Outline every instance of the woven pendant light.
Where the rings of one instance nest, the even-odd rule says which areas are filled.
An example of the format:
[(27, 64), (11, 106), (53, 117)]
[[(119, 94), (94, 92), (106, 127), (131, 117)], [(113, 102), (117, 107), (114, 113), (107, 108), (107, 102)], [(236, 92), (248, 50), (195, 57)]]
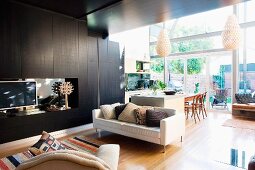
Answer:
[(166, 29), (162, 29), (158, 37), (158, 39), (156, 47), (156, 51), (158, 55), (162, 57), (166, 57), (170, 54), (171, 46), (170, 41), (167, 30)]
[(229, 16), (225, 25), (225, 27), (221, 35), (222, 37), (222, 42), (225, 49), (230, 50), (234, 50), (238, 48), (240, 44), (241, 38), (241, 30), (236, 16), (234, 15), (230, 15), (232, 16)]

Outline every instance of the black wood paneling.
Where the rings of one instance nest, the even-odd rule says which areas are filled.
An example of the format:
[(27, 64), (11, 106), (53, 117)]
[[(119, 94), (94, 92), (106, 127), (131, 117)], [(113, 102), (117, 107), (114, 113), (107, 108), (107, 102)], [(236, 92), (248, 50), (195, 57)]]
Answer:
[[(82, 110), (87, 112), (88, 113), (90, 112), (89, 103), (88, 101), (90, 100), (89, 97), (88, 78), (88, 57), (87, 50), (88, 52), (87, 43), (88, 40), (87, 35), (87, 29), (86, 22), (79, 22), (78, 28), (79, 32), (79, 54), (78, 52), (79, 58), (79, 88), (79, 94), (80, 98), (79, 103), (79, 108)], [(89, 113), (86, 117), (91, 117)]]
[(78, 73), (79, 66), (78, 45), (78, 21), (70, 18), (65, 17), (61, 15), (54, 15), (53, 18), (53, 46), (54, 68), (54, 77), (74, 77), (79, 74)]
[(20, 49), (22, 65), (22, 77), (53, 77), (53, 59), (52, 36), (52, 15), (46, 12), (28, 7), (21, 6), (16, 10), (17, 14), (16, 15), (18, 18), (20, 38)]
[(21, 66), (20, 47), (18, 27), (17, 22), (18, 24), (18, 19), (15, 14), (16, 14), (16, 6), (13, 6), (5, 1), (4, 0), (0, 6), (0, 49), (1, 53), (0, 60), (0, 78), (16, 78), (21, 77)]
[(93, 109), (98, 108), (98, 72), (98, 53), (97, 38), (92, 37), (88, 37), (88, 45), (87, 43), (88, 52), (87, 50), (88, 56), (88, 89), (89, 95), (88, 93), (89, 99), (89, 104), (90, 110)]
[[(5, 137), (0, 138), (0, 143), (7, 142), (40, 134), (44, 130), (49, 132), (77, 126), (92, 122), (92, 109), (98, 108), (99, 102), (99, 60), (98, 50), (101, 56), (100, 62), (102, 67), (100, 78), (102, 78), (100, 91), (104, 97), (101, 98), (106, 102), (110, 103), (121, 100), (125, 96), (118, 92), (119, 88), (119, 75), (120, 73), (118, 69), (120, 64), (119, 55), (119, 48), (116, 43), (108, 44), (108, 40), (103, 40), (96, 37), (87, 37), (87, 23), (83, 21), (79, 21), (62, 15), (19, 4), (12, 1), (2, 5), (5, 7), (0, 6), (0, 28), (1, 32), (0, 43), (0, 48), (3, 54), (0, 58), (0, 78), (8, 79), (9, 78), (64, 78), (71, 80), (70, 78), (78, 78), (79, 87), (76, 80), (75, 84), (79, 93), (75, 93), (79, 96), (79, 107), (71, 110), (54, 112), (47, 112), (43, 114), (15, 117), (3, 118), (0, 112), (0, 134)], [(97, 43), (103, 43), (104, 45), (100, 45)], [(109, 96), (106, 95), (109, 91)]]
[(100, 104), (109, 104), (117, 102), (119, 102), (123, 103), (124, 101), (124, 88), (122, 88), (121, 84), (124, 73), (123, 63), (122, 58), (120, 51), (119, 44), (115, 42), (113, 42), (106, 40), (100, 39), (98, 40), (99, 50), (99, 69), (100, 99)]

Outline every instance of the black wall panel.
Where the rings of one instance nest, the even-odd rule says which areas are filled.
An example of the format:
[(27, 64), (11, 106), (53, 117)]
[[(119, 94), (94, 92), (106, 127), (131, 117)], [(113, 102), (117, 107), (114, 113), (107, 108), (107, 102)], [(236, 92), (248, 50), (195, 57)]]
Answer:
[(21, 67), (20, 46), (20, 39), (18, 29), (18, 19), (15, 15), (16, 11), (16, 7), (5, 1), (0, 2), (4, 4), (0, 5), (0, 49), (1, 53), (0, 58), (0, 78), (14, 78), (21, 77)]
[(22, 67), (22, 77), (53, 77), (53, 59), (52, 36), (52, 14), (39, 10), (22, 6), (18, 6), (20, 7), (16, 10), (16, 15), (18, 18), (18, 25), (20, 37), (20, 51)]
[(112, 43), (97, 37), (89, 37), (87, 30), (87, 23), (83, 21), (79, 21), (69, 17), (24, 5), (12, 1), (7, 3), (2, 3), (0, 7), (0, 47), (2, 54), (0, 57), (0, 78), (4, 79), (15, 78), (65, 78), (68, 80), (73, 80), (70, 78), (78, 78), (78, 89), (76, 95), (79, 95), (79, 107), (65, 111), (51, 112), (36, 115), (9, 117), (5, 118), (0, 115), (0, 133), (3, 137), (0, 138), (1, 143), (28, 137), (40, 134), (44, 130), (50, 132), (77, 126), (92, 122), (92, 109), (98, 108), (100, 96), (102, 99), (102, 103), (111, 103), (124, 101), (124, 93), (119, 91), (120, 77), (119, 67), (121, 63), (119, 53), (119, 48), (117, 43)]
[(78, 21), (76, 20), (59, 15), (57, 15), (57, 14), (53, 16), (53, 45), (54, 67), (54, 77), (74, 77), (78, 75), (79, 62), (78, 49)]
[(97, 38), (93, 37), (88, 37), (88, 45), (87, 43), (88, 53), (88, 89), (89, 95), (88, 93), (89, 99), (89, 105), (90, 109), (93, 109), (98, 108), (99, 105), (98, 100), (98, 70), (98, 51)]
[(119, 102), (123, 103), (124, 101), (124, 96), (125, 94), (124, 89), (124, 85), (122, 88), (122, 84), (124, 73), (124, 64), (123, 60), (124, 58), (120, 53), (119, 43), (109, 41), (107, 40), (99, 39), (98, 41), (99, 53), (99, 71), (100, 101), (100, 105), (105, 104), (109, 104)]

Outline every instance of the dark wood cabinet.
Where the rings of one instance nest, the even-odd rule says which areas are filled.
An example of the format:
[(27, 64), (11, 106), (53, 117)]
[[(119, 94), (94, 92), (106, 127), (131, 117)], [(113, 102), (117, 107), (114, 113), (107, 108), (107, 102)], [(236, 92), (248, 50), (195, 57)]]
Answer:
[(99, 99), (98, 92), (98, 71), (98, 53), (97, 38), (92, 37), (88, 37), (87, 51), (88, 57), (88, 89), (89, 95), (88, 93), (89, 99), (89, 104), (90, 110), (97, 108), (98, 108), (99, 105), (98, 100)]
[(37, 77), (35, 78), (44, 77), (53, 77), (53, 59), (52, 36), (52, 15), (46, 12), (32, 8), (21, 6), (20, 9), (16, 10), (18, 19), (20, 38), (20, 51), (22, 67), (22, 77), (26, 78), (27, 77)]
[(86, 110), (86, 112), (89, 112), (88, 108), (89, 102), (88, 104), (89, 99), (88, 94), (89, 96), (88, 81), (88, 64), (87, 45), (87, 29), (86, 22), (84, 22), (80, 21), (78, 27), (79, 37), (78, 46), (79, 52), (78, 50), (79, 60), (79, 83), (79, 106), (80, 110)]
[[(124, 101), (124, 94), (120, 86), (121, 76), (123, 72), (123, 62), (120, 58), (118, 43), (112, 42), (96, 37), (88, 37), (87, 24), (85, 21), (79, 21), (60, 14), (50, 12), (29, 6), (20, 4), (15, 1), (4, 1), (0, 7), (0, 48), (1, 52), (0, 61), (0, 78), (8, 79), (11, 78), (65, 78), (70, 81), (74, 78), (78, 78), (74, 83), (78, 93), (73, 93), (79, 96), (79, 104), (78, 108), (65, 111), (52, 112), (48, 112), (41, 114), (27, 116), (0, 118), (0, 133), (6, 138), (0, 138), (0, 143), (8, 142), (14, 140), (41, 134), (41, 130), (52, 131), (73, 127), (92, 122), (92, 110), (99, 107), (99, 104), (111, 103)], [(17, 129), (21, 129), (22, 127), (23, 131), (17, 133)]]
[(54, 77), (77, 77), (79, 69), (79, 65), (78, 46), (78, 21), (74, 19), (65, 17), (61, 15), (54, 15), (53, 18), (53, 46), (54, 68)]
[(0, 6), (0, 49), (1, 53), (0, 60), (0, 78), (17, 78), (21, 77), (21, 66), (20, 47), (20, 40), (17, 22), (18, 24), (18, 19), (16, 15), (17, 6), (11, 5), (12, 4), (5, 1), (2, 1), (3, 5)]
[(123, 62), (122, 60), (118, 43), (109, 41), (107, 40), (100, 39), (98, 40), (99, 58), (99, 79), (100, 101), (100, 105), (105, 104), (109, 104), (119, 102), (123, 103), (124, 101), (124, 84), (122, 83), (124, 74)]

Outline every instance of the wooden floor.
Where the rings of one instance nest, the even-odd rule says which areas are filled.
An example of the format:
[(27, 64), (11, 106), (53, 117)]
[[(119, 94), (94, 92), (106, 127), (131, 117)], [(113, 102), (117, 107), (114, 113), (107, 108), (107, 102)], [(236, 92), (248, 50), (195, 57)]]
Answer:
[[(196, 124), (190, 119), (186, 121), (186, 134), (183, 143), (177, 141), (172, 145), (168, 145), (166, 153), (162, 153), (162, 147), (158, 145), (110, 133), (104, 132), (101, 138), (98, 138), (96, 134), (90, 135), (90, 136), (106, 143), (115, 143), (120, 144), (121, 149), (120, 154), (119, 169), (123, 170), (128, 169), (133, 170), (156, 169), (183, 170), (203, 170), (240, 169), (223, 163), (218, 163), (218, 158), (227, 153), (227, 156), (230, 160), (230, 148), (236, 148), (246, 150), (253, 150), (255, 154), (255, 130), (241, 129), (221, 126), (225, 120), (233, 118), (230, 113), (226, 113), (210, 112), (207, 118)], [(250, 158), (246, 158), (248, 162)]]
[[(246, 150), (255, 151), (255, 131), (253, 130), (228, 127), (222, 126), (225, 121), (232, 118), (231, 113), (217, 112), (210, 112), (207, 118), (202, 120), (196, 124), (194, 122), (190, 117), (186, 122), (186, 134), (183, 142), (177, 141), (171, 145), (167, 146), (166, 153), (162, 153), (162, 146), (139, 140), (122, 136), (122, 135), (113, 134), (108, 132), (102, 132), (102, 137), (99, 139), (94, 130), (85, 131), (77, 135), (87, 135), (108, 144), (113, 143), (119, 144), (121, 149), (120, 151), (119, 170), (134, 170), (157, 169), (182, 170), (213, 170), (228, 169), (226, 170), (239, 169), (234, 167), (217, 161), (218, 158), (225, 154), (227, 158), (230, 157), (230, 148), (236, 148)], [(250, 158), (246, 158), (248, 162)], [(250, 123), (255, 123), (255, 121)]]

